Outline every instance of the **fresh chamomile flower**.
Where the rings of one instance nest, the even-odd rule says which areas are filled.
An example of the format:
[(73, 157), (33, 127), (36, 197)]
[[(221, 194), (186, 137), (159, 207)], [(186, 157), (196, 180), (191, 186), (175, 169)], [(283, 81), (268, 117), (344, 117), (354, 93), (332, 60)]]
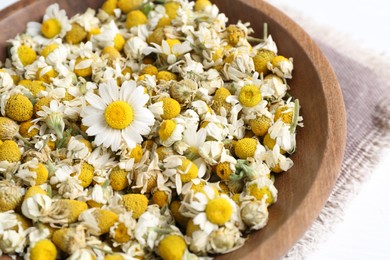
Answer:
[(148, 109), (144, 107), (149, 98), (144, 92), (143, 87), (137, 87), (135, 81), (128, 81), (123, 83), (120, 90), (113, 79), (105, 83), (99, 84), (99, 96), (92, 93), (86, 94), (86, 100), (90, 103), (81, 114), (83, 124), (89, 128), (86, 131), (89, 136), (95, 136), (95, 144), (110, 147), (113, 151), (117, 151), (123, 141), (130, 147), (135, 147), (136, 144), (142, 142), (142, 135), (147, 135), (150, 131), (150, 126), (154, 124), (154, 118), (152, 113)]
[(29, 22), (27, 25), (27, 34), (33, 36), (36, 41), (40, 43), (44, 43), (47, 39), (51, 39), (56, 37), (63, 38), (67, 32), (71, 29), (71, 25), (67, 16), (65, 10), (60, 10), (59, 5), (57, 4), (51, 4), (46, 10), (45, 14), (43, 18), (42, 24), (37, 22)]

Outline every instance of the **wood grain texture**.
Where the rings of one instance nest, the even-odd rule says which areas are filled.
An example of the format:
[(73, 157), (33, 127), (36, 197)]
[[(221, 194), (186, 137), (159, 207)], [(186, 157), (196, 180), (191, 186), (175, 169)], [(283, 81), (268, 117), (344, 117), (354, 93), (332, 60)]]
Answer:
[[(231, 23), (241, 20), (250, 22), (258, 37), (261, 37), (264, 22), (268, 23), (269, 32), (278, 45), (279, 54), (294, 58), (294, 67), (293, 78), (289, 83), (292, 95), (299, 98), (302, 107), (301, 111), (304, 118), (305, 127), (297, 130), (297, 151), (292, 157), (295, 164), (288, 172), (277, 176), (276, 186), (279, 191), (277, 203), (269, 208), (270, 214), (270, 219), (268, 224), (265, 228), (250, 235), (249, 239), (243, 247), (236, 251), (217, 258), (224, 259), (277, 259), (284, 255), (303, 234), (318, 215), (328, 197), (338, 175), (343, 156), (346, 136), (346, 127), (345, 110), (342, 95), (334, 73), (326, 59), (314, 42), (298, 25), (277, 9), (262, 1), (257, 0), (213, 0), (226, 15)], [(97, 8), (103, 1), (90, 0), (86, 1), (72, 0), (42, 0), (38, 1), (24, 0), (0, 12), (0, 59), (4, 60), (5, 54), (6, 40), (25, 30), (27, 22), (33, 20), (40, 21), (46, 7), (51, 3), (58, 2), (61, 8), (67, 9), (69, 16), (84, 10), (88, 7)]]

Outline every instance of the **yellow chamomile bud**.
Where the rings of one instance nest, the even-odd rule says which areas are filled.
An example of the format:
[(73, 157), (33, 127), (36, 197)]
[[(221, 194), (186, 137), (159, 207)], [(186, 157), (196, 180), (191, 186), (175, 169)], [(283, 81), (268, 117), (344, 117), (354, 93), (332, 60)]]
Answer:
[(263, 196), (267, 195), (266, 203), (268, 204), (272, 204), (274, 200), (271, 192), (267, 186), (259, 187), (255, 184), (251, 184), (248, 188), (250, 195), (254, 197), (258, 200), (262, 200)]
[(171, 72), (167, 71), (159, 71), (156, 76), (157, 80), (161, 82), (161, 81), (165, 81), (167, 82), (173, 80), (177, 80), (177, 75)]
[(276, 55), (275, 53), (269, 50), (265, 49), (262, 49), (257, 52), (257, 53), (253, 58), (255, 69), (259, 74), (263, 73), (264, 76), (269, 73), (269, 70), (267, 66), (268, 62), (271, 62)]
[(187, 221), (186, 230), (186, 235), (191, 237), (192, 235), (195, 231), (199, 231), (200, 230), (200, 226), (195, 224), (194, 225), (193, 219), (189, 219), (188, 223)]
[(0, 161), (17, 162), (19, 162), (21, 158), (21, 153), (19, 149), (18, 145), (15, 141), (11, 140), (5, 140), (0, 146)]
[(147, 65), (140, 71), (140, 75), (148, 74), (149, 75), (157, 75), (158, 73), (158, 68), (153, 65), (147, 64), (149, 65)]
[(110, 255), (106, 255), (104, 258), (104, 260), (124, 260), (124, 257), (122, 255), (118, 254), (114, 254)]
[(52, 98), (48, 97), (42, 97), (44, 98), (40, 98), (34, 105), (33, 108), (33, 112), (34, 116), (37, 116), (37, 112), (44, 110), (42, 108), (43, 106), (50, 107), (50, 103), (52, 100)]
[(126, 21), (126, 28), (129, 29), (132, 27), (139, 25), (145, 24), (148, 22), (148, 18), (146, 16), (142, 11), (138, 10), (133, 10), (135, 11), (131, 11), (127, 14)]
[(262, 96), (259, 87), (257, 87), (253, 85), (247, 85), (243, 87), (242, 87), (239, 93), (238, 98), (241, 104), (246, 107), (253, 107), (260, 103)]
[(22, 191), (21, 187), (18, 186), (11, 182), (7, 180), (1, 180), (0, 183), (0, 212), (4, 212), (6, 211), (13, 210), (20, 205), (20, 204), (22, 200)]
[(182, 160), (182, 164), (180, 168), (179, 167), (181, 181), (184, 183), (186, 183), (194, 179), (198, 176), (198, 168), (195, 163), (194, 163), (190, 160), (186, 158), (185, 158), (183, 159)]
[(50, 240), (46, 239), (42, 239), (34, 244), (30, 252), (30, 260), (55, 260), (57, 255), (57, 250), (55, 245)]
[(111, 172), (109, 177), (111, 186), (112, 186), (113, 190), (118, 191), (120, 191), (126, 189), (129, 185), (129, 181), (127, 178), (127, 177), (129, 174), (130, 173), (118, 167), (115, 167)]
[(281, 106), (276, 109), (274, 120), (275, 122), (279, 119), (281, 119), (284, 123), (289, 124), (293, 123), (292, 122), (293, 116), (293, 110), (287, 106)]
[(31, 64), (36, 60), (37, 56), (37, 55), (34, 49), (25, 45), (22, 45), (18, 48), (17, 53), (17, 54), (23, 66), (26, 66)]
[(175, 118), (176, 116), (180, 114), (181, 108), (179, 103), (174, 99), (167, 97), (161, 99), (161, 100), (163, 103), (163, 113), (161, 116), (164, 120), (169, 119)]
[(226, 162), (224, 162), (216, 165), (216, 173), (220, 178), (222, 180), (229, 180), (232, 173), (232, 171), (230, 167), (230, 163)]
[(47, 192), (44, 190), (39, 186), (31, 186), (26, 192), (24, 196), (23, 200), (25, 200), (29, 198), (35, 196), (33, 195), (40, 194), (47, 195)]
[(249, 122), (251, 129), (255, 135), (259, 136), (263, 136), (267, 133), (270, 126), (271, 126), (272, 120), (269, 118), (263, 115), (259, 116), (258, 115), (255, 119), (251, 119)]
[(119, 51), (114, 47), (110, 46), (106, 46), (102, 51), (102, 56), (105, 56), (112, 61), (113, 61), (117, 59), (121, 58), (121, 55)]
[(25, 96), (22, 94), (13, 94), (8, 100), (5, 106), (5, 112), (6, 116), (14, 120), (19, 122), (28, 120), (32, 117), (33, 113), (33, 105), (31, 101)]
[(187, 248), (185, 241), (182, 236), (176, 235), (167, 235), (167, 236), (163, 238), (160, 242), (158, 246), (158, 253), (163, 260), (180, 260), (182, 259)]
[[(273, 150), (273, 149), (276, 144), (276, 140), (272, 138), (271, 137), (269, 133), (267, 133), (264, 137), (263, 141), (263, 145), (269, 149), (269, 150)], [(286, 153), (286, 151), (280, 148), (280, 153), (282, 154)]]
[(207, 6), (211, 6), (212, 5), (210, 1), (208, 0), (198, 0), (195, 2), (194, 11), (198, 11), (197, 12), (204, 10)]
[(81, 182), (81, 186), (84, 188), (88, 187), (92, 182), (94, 175), (94, 167), (90, 164), (86, 162), (83, 162), (81, 165), (80, 173), (78, 177), (78, 178)]
[(48, 178), (48, 171), (46, 167), (46, 166), (41, 163), (38, 163), (37, 166), (37, 168), (29, 168), (29, 170), (34, 172), (36, 173), (35, 184), (36, 185), (40, 185), (44, 183), (45, 183)]
[(238, 140), (235, 145), (235, 153), (238, 158), (242, 159), (246, 159), (249, 157), (253, 157), (255, 153), (257, 145), (257, 140), (253, 138), (244, 138), (239, 140)]
[(0, 140), (11, 139), (18, 133), (19, 129), (19, 128), (18, 124), (11, 119), (6, 117), (0, 117)]
[(164, 4), (164, 5), (166, 13), (170, 19), (175, 19), (177, 15), (177, 11), (180, 7), (180, 3), (171, 1)]
[(25, 87), (30, 90), (33, 95), (35, 96), (41, 91), (47, 90), (46, 89), (46, 87), (41, 84), (44, 82), (35, 80), (34, 81), (25, 79), (19, 82), (19, 85), (21, 85)]
[(65, 41), (70, 44), (78, 44), (83, 41), (87, 37), (88, 33), (87, 32), (82, 26), (77, 23), (73, 23), (72, 26), (71, 30), (67, 32), (67, 33), (65, 36)]
[(213, 98), (212, 104), (211, 107), (215, 112), (218, 115), (222, 114), (221, 113), (221, 108), (223, 108), (228, 112), (231, 110), (232, 106), (233, 105), (227, 102), (226, 103), (226, 98), (231, 95), (230, 91), (227, 89), (223, 87), (217, 89)]
[(128, 13), (131, 11), (138, 9), (142, 6), (143, 2), (143, 0), (118, 0), (117, 5), (118, 9), (119, 7), (123, 13)]
[(114, 15), (114, 11), (117, 7), (117, 0), (106, 0), (103, 4), (101, 8), (103, 11), (110, 15)]
[(141, 160), (143, 155), (143, 151), (142, 147), (138, 144), (136, 144), (136, 147), (132, 148), (132, 149), (130, 153), (130, 158), (134, 158), (134, 162), (136, 163), (139, 163)]
[(109, 232), (111, 226), (112, 226), (117, 222), (119, 217), (118, 216), (117, 214), (109, 210), (102, 209), (98, 208), (96, 208), (93, 212), (93, 214), (96, 220), (97, 220), (98, 226), (100, 230), (100, 234), (104, 234)]
[(234, 46), (239, 43), (240, 39), (246, 38), (245, 37), (245, 32), (237, 26), (235, 25), (229, 25), (226, 30), (228, 34), (228, 40), (230, 44)]
[(168, 194), (166, 192), (159, 190), (157, 190), (153, 193), (152, 198), (152, 203), (156, 204), (161, 208), (166, 205), (168, 204)]
[(55, 43), (51, 44), (50, 44), (44, 47), (41, 52), (41, 55), (46, 58), (46, 57), (56, 49), (60, 46), (59, 45)]
[(115, 48), (119, 51), (121, 51), (122, 50), (124, 46), (126, 41), (122, 35), (121, 34), (117, 34), (114, 38), (114, 48)]
[(55, 18), (51, 18), (44, 21), (43, 22), (41, 27), (41, 31), (44, 37), (45, 36), (47, 38), (53, 38), (61, 32), (62, 27), (60, 22)]
[(146, 196), (142, 194), (127, 194), (122, 197), (125, 208), (129, 211), (131, 210), (133, 213), (133, 218), (137, 219), (146, 211), (148, 204), (148, 200)]
[(179, 210), (181, 203), (179, 200), (175, 200), (170, 203), (169, 207), (174, 218), (176, 222), (177, 223), (182, 227), (186, 227), (187, 223), (189, 219), (188, 217), (183, 216)]
[(233, 213), (233, 208), (229, 201), (227, 199), (220, 197), (222, 198), (216, 198), (209, 201), (206, 206), (206, 215), (209, 221), (213, 223), (218, 225), (222, 225), (229, 221)]
[(86, 60), (87, 60), (87, 58), (83, 58), (79, 57), (76, 59), (74, 72), (77, 76), (86, 77), (90, 77), (92, 74), (92, 68), (91, 66), (84, 68), (77, 69), (77, 65)]
[(76, 200), (68, 199), (61, 199), (60, 202), (63, 208), (67, 209), (69, 213), (68, 218), (68, 223), (73, 223), (78, 221), (78, 218), (81, 213), (88, 209), (88, 206), (86, 202)]

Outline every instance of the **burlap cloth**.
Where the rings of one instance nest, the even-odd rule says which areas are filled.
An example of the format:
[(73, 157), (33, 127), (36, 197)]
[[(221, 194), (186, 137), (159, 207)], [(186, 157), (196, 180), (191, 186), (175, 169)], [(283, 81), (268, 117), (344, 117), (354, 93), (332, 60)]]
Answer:
[(390, 145), (390, 63), (376, 53), (359, 48), (355, 42), (351, 42), (349, 37), (315, 24), (316, 23), (287, 7), (281, 10), (299, 24), (314, 40), (319, 46), (327, 58), (336, 73), (343, 94), (347, 115), (347, 140), (344, 157), (339, 178), (325, 206), (311, 227), (286, 255), (284, 259), (305, 259), (318, 246), (319, 242), (324, 241), (329, 233), (335, 225), (343, 220), (345, 205), (353, 198), (370, 175), (377, 162), (381, 149)]

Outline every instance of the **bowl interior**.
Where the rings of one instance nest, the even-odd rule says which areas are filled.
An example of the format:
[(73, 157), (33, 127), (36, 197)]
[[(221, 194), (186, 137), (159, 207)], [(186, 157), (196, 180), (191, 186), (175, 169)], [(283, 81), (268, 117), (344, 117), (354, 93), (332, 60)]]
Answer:
[[(249, 240), (241, 249), (220, 257), (226, 259), (240, 258), (249, 259), (259, 258), (268, 259), (275, 259), (281, 257), (299, 238), (318, 215), (326, 200), (334, 184), (341, 163), (345, 141), (345, 118), (343, 100), (334, 74), (328, 63), (318, 48), (303, 30), (282, 13), (263, 1), (249, 0), (212, 0), (228, 16), (230, 24), (240, 20), (251, 23), (257, 37), (262, 37), (263, 22), (268, 23), (268, 30), (277, 44), (280, 55), (294, 58), (294, 66), (293, 79), (288, 82), (291, 87), (291, 94), (299, 99), (305, 126), (297, 130), (297, 152), (291, 156), (295, 164), (288, 172), (278, 175), (276, 179), (276, 186), (278, 190), (278, 201), (269, 208), (270, 218), (266, 227), (250, 235)], [(101, 7), (102, 0), (87, 0), (83, 1), (71, 0), (44, 0), (38, 1), (24, 0), (2, 11), (0, 18), (0, 60), (4, 60), (6, 56), (6, 40), (25, 30), (27, 22), (32, 20), (40, 21), (47, 6), (57, 1), (62, 9), (66, 9), (69, 17), (84, 10), (88, 7), (95, 8)]]

